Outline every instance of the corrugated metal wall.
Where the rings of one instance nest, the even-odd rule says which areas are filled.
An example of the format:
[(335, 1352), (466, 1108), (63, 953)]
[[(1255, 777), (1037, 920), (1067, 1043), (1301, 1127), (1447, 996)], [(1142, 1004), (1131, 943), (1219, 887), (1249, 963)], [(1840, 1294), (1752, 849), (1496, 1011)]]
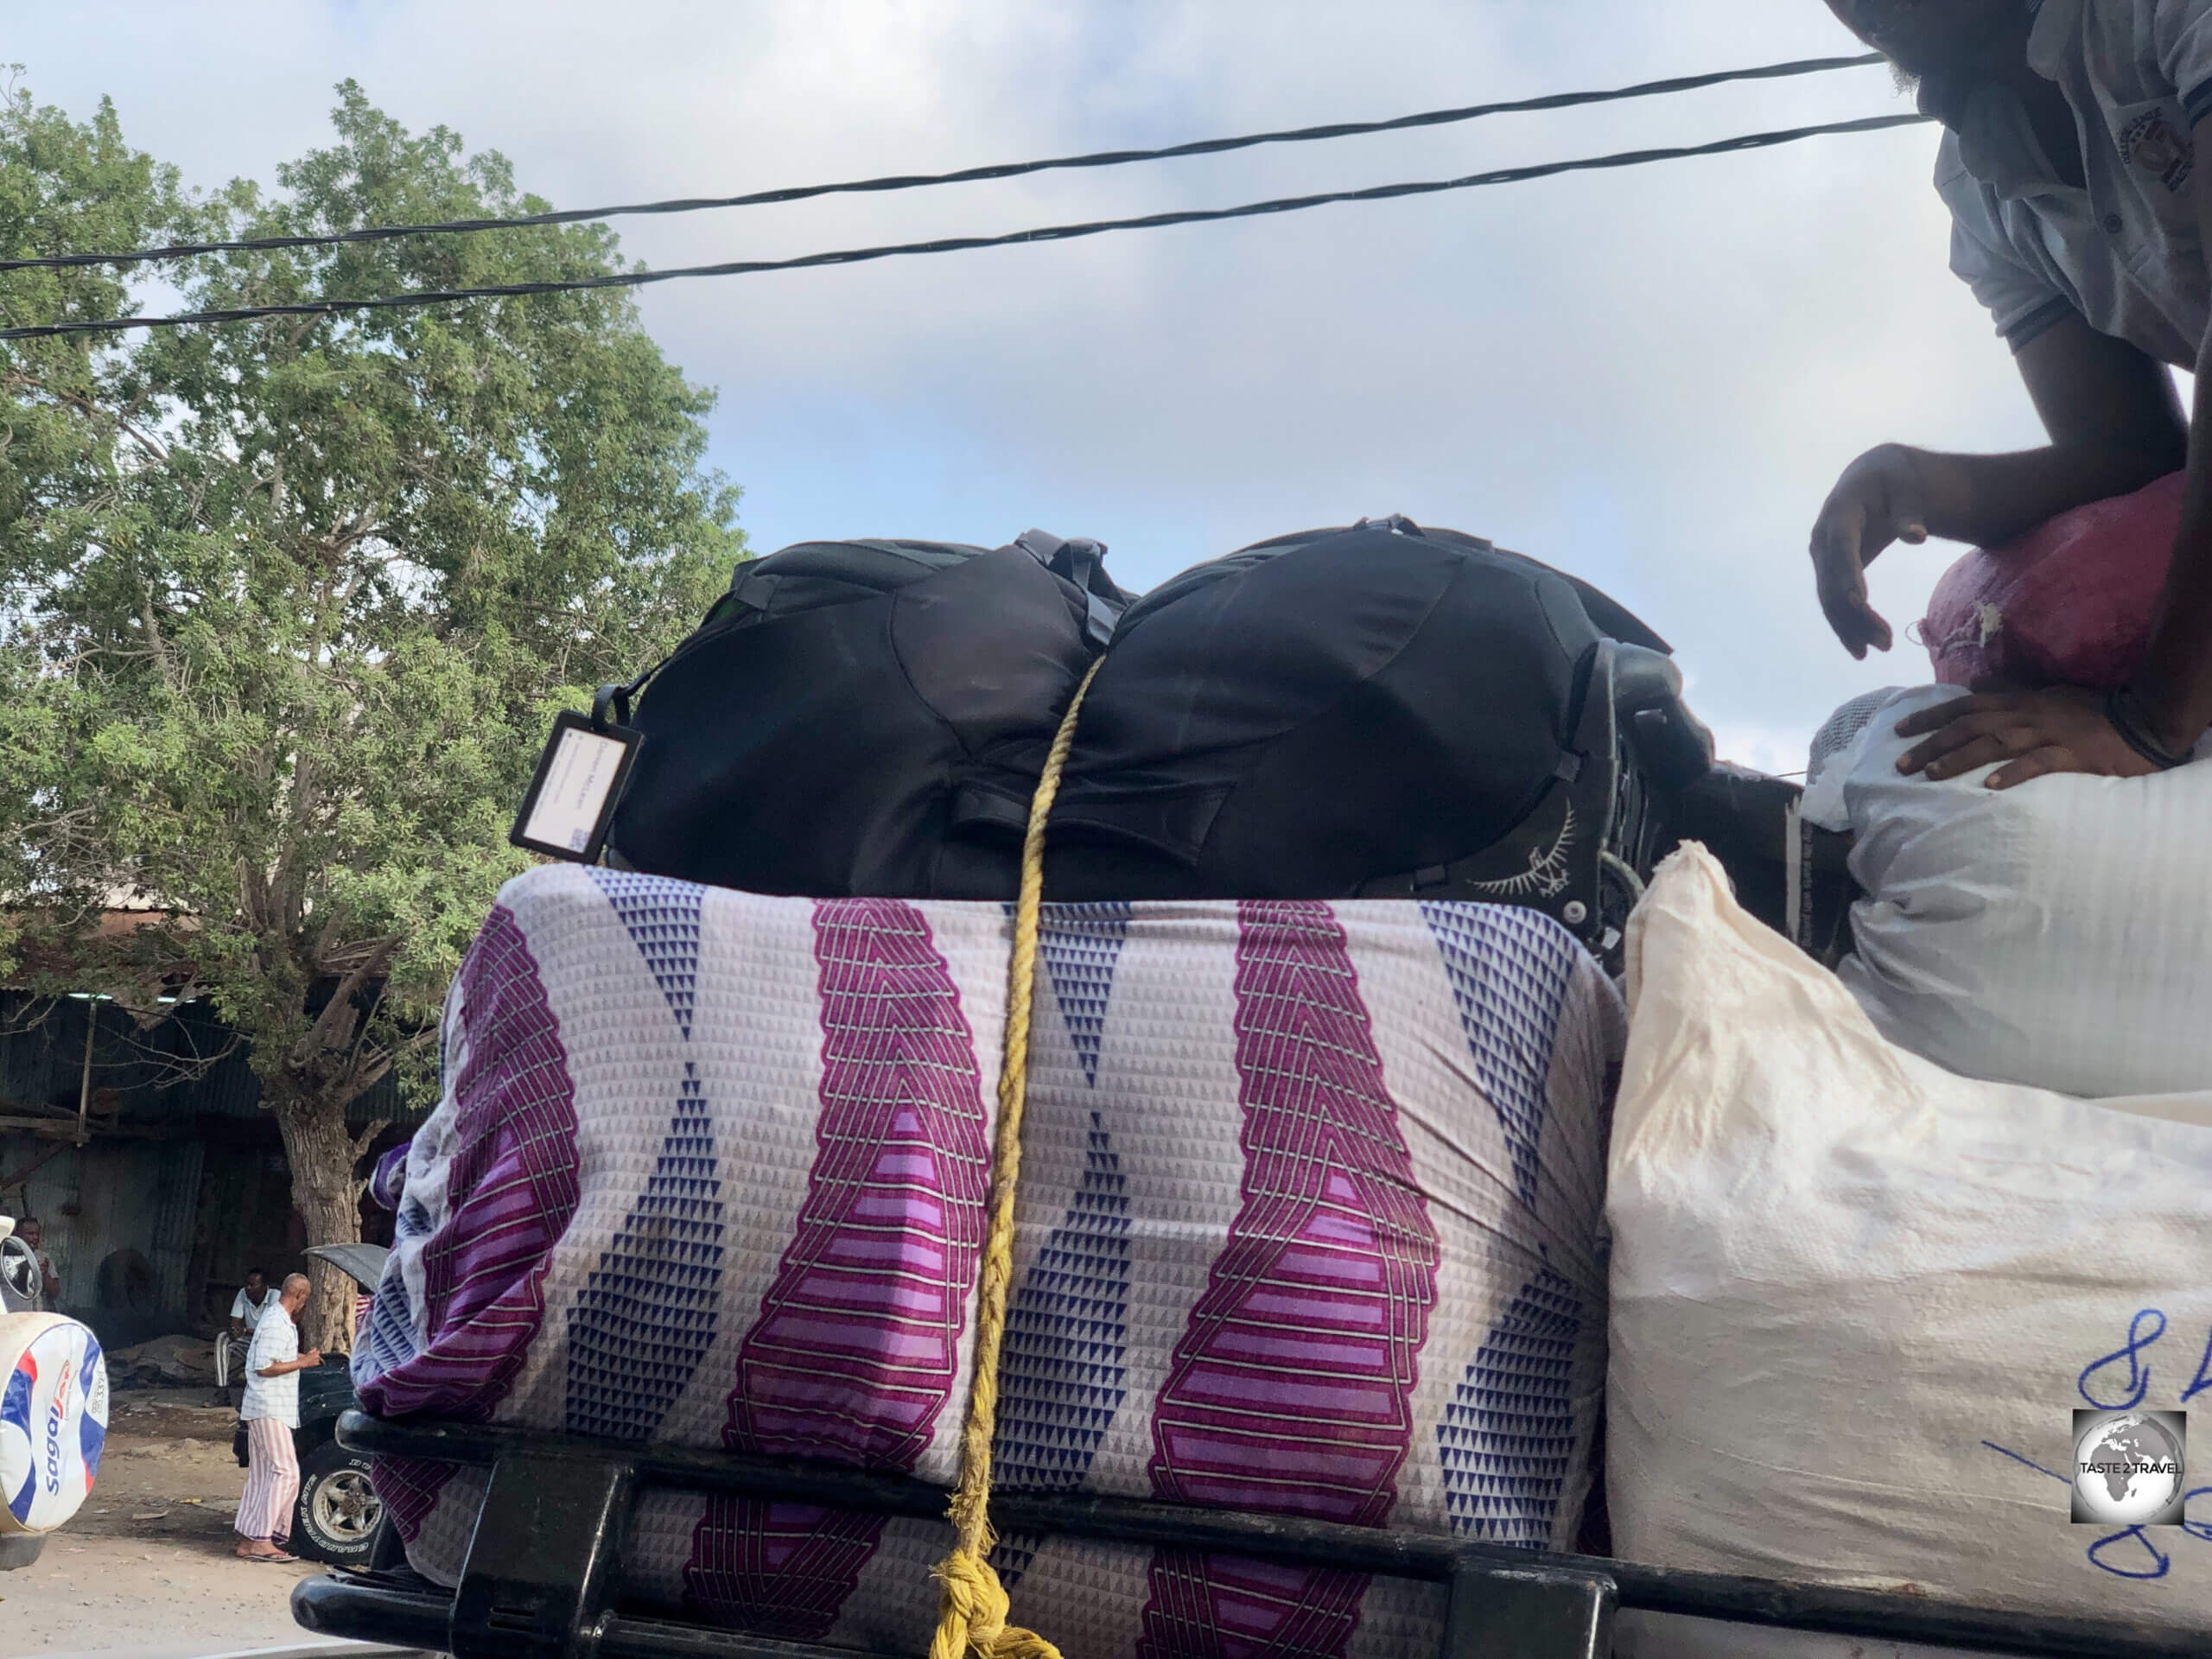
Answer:
[(156, 1269), (160, 1312), (166, 1317), (188, 1321), (194, 1311), (190, 1273), (195, 1246), (194, 1224), (198, 1210), (205, 1156), (205, 1143), (196, 1138), (160, 1149), (165, 1153), (156, 1186), (151, 1229), (152, 1249), (147, 1253)]
[[(156, 1306), (144, 1311), (180, 1325), (188, 1319), (188, 1285), (205, 1147), (196, 1136), (170, 1141), (98, 1141), (82, 1147), (67, 1147), (29, 1179), (26, 1210), (42, 1220), (47, 1249), (62, 1281), (61, 1303), (74, 1309), (100, 1306), (100, 1265), (121, 1251), (136, 1251), (154, 1270)], [(54, 1141), (28, 1135), (0, 1135), (0, 1179), (54, 1148)]]
[[(68, 998), (27, 1024), (31, 1009), (20, 994), (0, 991), (0, 1118), (51, 1120), (58, 1130), (74, 1130), (89, 1029), (92, 1033), (91, 1088), (119, 1091), (112, 1114), (93, 1116), (90, 1142), (80, 1148), (52, 1135), (0, 1127), (0, 1212), (37, 1215), (44, 1225), (46, 1247), (62, 1281), (61, 1306), (89, 1322), (113, 1346), (196, 1324), (248, 1264), (279, 1272), (300, 1264), (286, 1227), (297, 1228), (273, 1120), (260, 1109), (261, 1090), (242, 1050), (228, 1053), (200, 1076), (175, 1082), (177, 1061), (220, 1053), (231, 1033), (197, 1005), (144, 1032), (120, 1009)], [(412, 1128), (427, 1112), (403, 1110), (396, 1082), (389, 1077), (348, 1109), (347, 1119), (358, 1128), (380, 1117)], [(24, 1185), (11, 1179), (37, 1165)]]

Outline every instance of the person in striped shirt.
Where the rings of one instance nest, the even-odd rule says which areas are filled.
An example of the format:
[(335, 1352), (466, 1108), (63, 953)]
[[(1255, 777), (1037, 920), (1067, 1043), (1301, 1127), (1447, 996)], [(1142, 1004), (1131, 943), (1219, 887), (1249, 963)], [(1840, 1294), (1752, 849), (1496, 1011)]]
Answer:
[(239, 1414), (247, 1428), (249, 1470), (235, 1525), (241, 1540), (236, 1553), (245, 1560), (284, 1562), (296, 1559), (284, 1550), (301, 1482), (293, 1435), (299, 1424), (297, 1372), (321, 1364), (320, 1351), (299, 1351), (296, 1319), (309, 1297), (309, 1280), (296, 1272), (283, 1281), (275, 1309), (265, 1308), (257, 1324), (245, 1363), (245, 1387)]

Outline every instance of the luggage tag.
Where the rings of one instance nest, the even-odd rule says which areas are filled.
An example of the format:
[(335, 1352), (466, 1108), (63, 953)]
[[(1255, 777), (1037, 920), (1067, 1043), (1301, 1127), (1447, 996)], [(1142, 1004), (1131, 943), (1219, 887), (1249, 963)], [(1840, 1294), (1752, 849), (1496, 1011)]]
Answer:
[(610, 699), (603, 690), (591, 716), (567, 710), (558, 715), (509, 836), (510, 843), (552, 858), (589, 864), (598, 861), (644, 734), (607, 716), (610, 701), (626, 716), (626, 696)]

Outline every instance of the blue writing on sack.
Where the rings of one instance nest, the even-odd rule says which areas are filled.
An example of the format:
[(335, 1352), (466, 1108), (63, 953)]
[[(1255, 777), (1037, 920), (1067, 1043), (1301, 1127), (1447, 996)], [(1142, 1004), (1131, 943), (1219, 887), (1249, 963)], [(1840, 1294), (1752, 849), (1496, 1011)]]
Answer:
[[(2107, 1410), (2131, 1410), (2144, 1403), (2152, 1385), (2152, 1369), (2145, 1354), (2169, 1330), (2164, 1313), (2152, 1308), (2139, 1310), (2130, 1321), (2126, 1344), (2086, 1365), (2077, 1379), (2077, 1390), (2091, 1408)], [(2132, 1526), (2095, 1540), (2086, 1550), (2088, 1562), (2107, 1574), (2138, 1580), (2160, 1580), (2171, 1572), (2171, 1558), (2158, 1547), (2142, 1526)], [(2212, 1386), (2212, 1333), (2208, 1333), (2207, 1344), (2194, 1379), (2180, 1396), (2183, 1405)], [(2070, 1487), (2072, 1479), (1996, 1442), (1984, 1440), (1982, 1446)], [(2127, 1368), (2122, 1398), (2101, 1398), (2094, 1389), (2109, 1388), (2119, 1379), (2105, 1375), (2124, 1363)], [(2212, 1523), (2183, 1520), (2180, 1530), (2194, 1538), (2212, 1542)], [(2212, 1497), (2212, 1486), (2199, 1486), (2183, 1494), (2183, 1508), (2197, 1498)], [(2144, 1555), (2131, 1565), (2122, 1554), (2123, 1546), (2139, 1545)]]

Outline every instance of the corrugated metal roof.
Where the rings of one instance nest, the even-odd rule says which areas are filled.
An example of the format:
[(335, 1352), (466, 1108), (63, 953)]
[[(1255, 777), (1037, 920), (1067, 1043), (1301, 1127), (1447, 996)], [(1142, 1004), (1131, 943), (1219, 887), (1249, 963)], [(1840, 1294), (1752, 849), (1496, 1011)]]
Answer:
[[(260, 1109), (262, 1089), (243, 1047), (232, 1050), (198, 1076), (175, 1083), (178, 1067), (222, 1053), (232, 1033), (202, 1004), (187, 1005), (149, 1031), (140, 1031), (127, 1014), (82, 1000), (65, 998), (35, 1023), (18, 1028), (32, 1005), (21, 993), (0, 991), (0, 1115), (76, 1114), (84, 1074), (87, 1020), (96, 1020), (91, 1064), (92, 1089), (120, 1092), (120, 1121), (125, 1124), (181, 1126), (203, 1116), (252, 1119)], [(346, 1119), (357, 1128), (380, 1118), (414, 1125), (427, 1116), (428, 1103), (410, 1111), (404, 1105), (397, 1077), (389, 1076), (347, 1107)]]

